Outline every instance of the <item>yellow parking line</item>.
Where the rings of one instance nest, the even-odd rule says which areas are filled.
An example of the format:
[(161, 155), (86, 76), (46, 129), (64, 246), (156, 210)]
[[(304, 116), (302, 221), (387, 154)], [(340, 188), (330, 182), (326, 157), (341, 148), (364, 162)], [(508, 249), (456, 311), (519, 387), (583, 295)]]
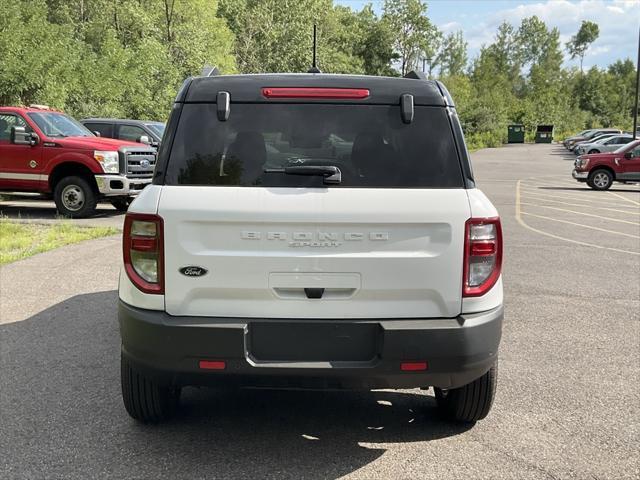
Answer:
[[(633, 215), (635, 216), (638, 215), (640, 216), (640, 211), (621, 210), (608, 207), (601, 207), (593, 205), (588, 205), (589, 208), (601, 209), (611, 211)], [(583, 207), (585, 206), (584, 204), (576, 203), (565, 202), (557, 200), (552, 200), (547, 198), (541, 197), (543, 198), (537, 198), (534, 200), (540, 201), (556, 203), (564, 205)], [(527, 192), (527, 196), (538, 196), (538, 195)]]
[(623, 199), (635, 205), (640, 206), (640, 202), (637, 202), (633, 200), (627, 198), (621, 195), (611, 191), (607, 191), (607, 193), (611, 193), (610, 194), (622, 199)]
[(584, 246), (593, 247), (593, 248), (609, 250), (627, 254), (640, 255), (640, 252), (631, 251), (598, 245), (579, 241), (552, 234), (532, 227), (525, 223), (521, 217), (520, 196), (520, 186), (521, 180), (518, 180), (516, 184), (516, 200), (515, 211), (516, 209), (515, 217), (517, 221), (522, 227), (539, 234), (567, 242)]
[(528, 189), (523, 189), (523, 192), (527, 194), (536, 194), (542, 196), (546, 196), (556, 198), (565, 198), (583, 201), (584, 202), (602, 204), (606, 204), (610, 206), (614, 206), (625, 207), (626, 204), (621, 203), (598, 200), (584, 198), (586, 197), (572, 195), (568, 194), (558, 195), (551, 194), (544, 191)]
[(543, 216), (527, 212), (521, 211), (521, 214), (532, 216), (538, 218), (554, 221), (558, 222), (577, 226), (600, 231), (608, 233), (620, 235), (629, 237), (637, 239), (640, 239), (640, 236), (606, 229), (601, 228), (588, 225), (581, 224), (569, 221), (555, 218), (551, 217)]
[(636, 226), (640, 226), (639, 222), (630, 221), (626, 220), (612, 218), (599, 215), (586, 213), (563, 208), (545, 205), (541, 205), (523, 202), (520, 204), (536, 207), (544, 208), (572, 213), (577, 215), (581, 215), (585, 216), (598, 218), (610, 221), (622, 223), (629, 224)]

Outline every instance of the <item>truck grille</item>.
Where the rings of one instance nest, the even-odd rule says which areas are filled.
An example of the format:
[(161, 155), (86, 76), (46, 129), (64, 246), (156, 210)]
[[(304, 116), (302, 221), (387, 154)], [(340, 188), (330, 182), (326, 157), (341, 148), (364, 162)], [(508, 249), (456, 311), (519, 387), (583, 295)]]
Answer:
[(129, 178), (152, 178), (156, 162), (156, 153), (140, 151), (127, 151), (125, 155), (126, 163), (126, 176)]

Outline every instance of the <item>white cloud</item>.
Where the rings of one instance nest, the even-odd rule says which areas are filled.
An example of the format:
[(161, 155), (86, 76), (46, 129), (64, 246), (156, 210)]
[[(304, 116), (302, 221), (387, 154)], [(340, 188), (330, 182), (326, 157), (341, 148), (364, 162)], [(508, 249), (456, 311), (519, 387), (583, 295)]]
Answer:
[(462, 24), (456, 21), (452, 21), (441, 25), (440, 24), (438, 28), (445, 34), (458, 31), (459, 30), (463, 29)]
[[(638, 27), (640, 23), (640, 0), (543, 0), (536, 3), (525, 3), (499, 10), (489, 15), (477, 16), (464, 24), (464, 32), (472, 57), (476, 55), (482, 45), (492, 43), (499, 23), (506, 21), (517, 27), (523, 18), (536, 15), (551, 28), (558, 27), (563, 50), (566, 43), (578, 30), (583, 19), (596, 22), (600, 29), (600, 36), (590, 47), (585, 57), (585, 61), (589, 58), (589, 64), (596, 64), (603, 67), (619, 58), (629, 57), (634, 59), (638, 40)], [(451, 25), (458, 22), (450, 22), (440, 27), (447, 27), (447, 31), (451, 31)], [(567, 62), (572, 65), (577, 65), (577, 61), (570, 61), (567, 56)]]

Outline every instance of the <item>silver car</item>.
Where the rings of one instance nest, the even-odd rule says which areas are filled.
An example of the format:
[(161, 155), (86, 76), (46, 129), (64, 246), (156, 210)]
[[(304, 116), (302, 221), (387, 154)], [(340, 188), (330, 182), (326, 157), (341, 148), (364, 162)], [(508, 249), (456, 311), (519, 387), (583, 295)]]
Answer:
[(633, 136), (629, 135), (615, 135), (597, 139), (593, 142), (580, 144), (575, 148), (575, 152), (577, 155), (599, 153), (611, 152), (616, 150), (622, 146), (627, 144), (633, 140)]

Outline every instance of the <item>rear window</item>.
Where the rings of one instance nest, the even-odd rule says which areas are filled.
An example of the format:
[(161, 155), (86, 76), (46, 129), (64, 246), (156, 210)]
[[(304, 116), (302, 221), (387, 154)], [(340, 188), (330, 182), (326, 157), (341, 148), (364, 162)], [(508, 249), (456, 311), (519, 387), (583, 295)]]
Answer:
[[(218, 121), (215, 104), (184, 104), (166, 171), (165, 183), (171, 185), (249, 186), (337, 188), (344, 187), (410, 188), (459, 188), (463, 186), (463, 178), (446, 110), (440, 107), (416, 107), (413, 123), (403, 124), (399, 106), (380, 105), (280, 104), (232, 104), (228, 121)], [(321, 176), (294, 175), (271, 171), (294, 166), (334, 166), (340, 169), (342, 180), (338, 185), (325, 185)]]

